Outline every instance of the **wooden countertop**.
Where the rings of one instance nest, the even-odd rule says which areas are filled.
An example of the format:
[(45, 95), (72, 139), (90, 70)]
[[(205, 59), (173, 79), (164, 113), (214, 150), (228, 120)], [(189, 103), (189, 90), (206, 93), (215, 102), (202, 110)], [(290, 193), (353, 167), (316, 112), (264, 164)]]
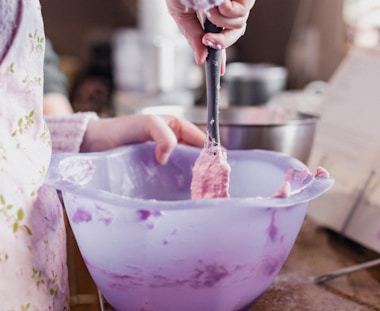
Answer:
[(272, 285), (249, 311), (280, 311), (295, 310), (326, 311), (365, 311), (369, 310), (374, 311), (380, 310), (380, 266), (360, 271), (334, 279), (322, 284), (316, 285), (313, 281), (315, 277), (340, 269), (380, 257), (377, 253), (372, 252), (349, 240), (335, 233), (317, 226), (309, 220), (306, 219), (294, 246), (284, 266)]

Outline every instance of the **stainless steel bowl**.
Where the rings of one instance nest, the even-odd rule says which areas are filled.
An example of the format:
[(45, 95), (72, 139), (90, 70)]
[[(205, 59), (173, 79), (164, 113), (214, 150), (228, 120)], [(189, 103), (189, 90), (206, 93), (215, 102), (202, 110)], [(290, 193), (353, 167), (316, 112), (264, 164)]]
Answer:
[(230, 106), (261, 105), (265, 103), (275, 95), (283, 91), (286, 86), (288, 73), (286, 67), (278, 66), (272, 64), (260, 63), (255, 64), (251, 63), (232, 62), (227, 65), (226, 73), (222, 78), (222, 84), (226, 87), (228, 103)]
[[(319, 118), (316, 116), (286, 110), (281, 107), (273, 106), (234, 106), (221, 109), (219, 116), (221, 144), (229, 150), (240, 149), (259, 149), (279, 151), (298, 159), (305, 163), (308, 161), (312, 146), (317, 122)], [(142, 109), (140, 113), (149, 114), (168, 114), (182, 117), (198, 125), (202, 130), (206, 131), (207, 113), (206, 107), (160, 106), (153, 106)]]

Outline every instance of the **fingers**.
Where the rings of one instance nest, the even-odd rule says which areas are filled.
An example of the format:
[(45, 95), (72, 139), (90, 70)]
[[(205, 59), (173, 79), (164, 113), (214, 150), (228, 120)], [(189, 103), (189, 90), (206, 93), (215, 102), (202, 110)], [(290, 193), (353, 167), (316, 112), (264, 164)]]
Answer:
[(220, 15), (230, 19), (242, 17), (246, 15), (246, 10), (244, 5), (244, 1), (237, 1), (225, 0), (222, 4), (215, 8), (217, 12), (221, 14)]
[(159, 117), (152, 116), (153, 120), (149, 127), (150, 138), (156, 142), (155, 154), (157, 161), (161, 164), (166, 164), (177, 142), (179, 143), (202, 148), (206, 139), (205, 133), (200, 130), (196, 125), (183, 119), (173, 116), (168, 115)]
[(220, 27), (225, 28), (221, 33), (207, 33), (202, 38), (202, 43), (216, 49), (224, 49), (234, 44), (240, 37), (244, 35), (250, 11), (255, 3), (255, 0), (225, 0), (221, 5), (212, 9), (208, 13), (208, 17), (211, 22)]
[(236, 29), (244, 28), (246, 24), (251, 10), (256, 0), (225, 0), (221, 5), (210, 10), (208, 14), (208, 18), (215, 24), (226, 29)]
[[(186, 10), (183, 6), (176, 1), (167, 0), (169, 12), (172, 16), (182, 32), (188, 41), (194, 52), (195, 60), (197, 64), (203, 64), (207, 56), (207, 47), (211, 47), (219, 50), (224, 49), (232, 45), (245, 33), (247, 20), (250, 12), (256, 0), (226, 0), (219, 6), (209, 10), (206, 14), (210, 21), (224, 29), (220, 34), (210, 33), (204, 34), (203, 28), (195, 11), (190, 9)], [(225, 67), (224, 61), (221, 68)], [(198, 12), (200, 15), (202, 12)]]
[(227, 18), (233, 19), (236, 18), (248, 18), (247, 13), (248, 15), (250, 11), (254, 5), (255, 1), (256, 0), (225, 0), (217, 9), (220, 14), (221, 15)]
[(174, 116), (166, 115), (162, 117), (172, 131), (175, 135), (179, 143), (181, 143), (192, 146), (197, 147), (203, 147), (206, 140), (206, 134), (202, 131), (194, 124), (181, 118), (176, 117)]
[(221, 6), (211, 9), (207, 18), (216, 25), (225, 29), (219, 33), (207, 33), (202, 38), (202, 43), (216, 49), (224, 49), (234, 44), (245, 33), (250, 10), (253, 6), (255, 0), (225, 0)]
[(203, 64), (207, 56), (207, 47), (202, 43), (202, 39), (204, 32), (203, 28), (199, 21), (196, 12), (187, 12), (183, 7), (179, 7), (170, 3), (168, 6), (169, 12), (175, 21), (181, 31), (187, 40), (194, 52), (195, 60), (197, 64)]
[(246, 13), (243, 15), (235, 17), (228, 17), (224, 15), (220, 14), (220, 12), (218, 8), (216, 8), (211, 11), (215, 13), (210, 13), (209, 18), (214, 24), (224, 28), (231, 29), (238, 29), (244, 27), (248, 19), (250, 13)]
[(166, 164), (170, 155), (177, 143), (182, 143), (188, 145), (199, 147), (203, 147), (206, 137), (205, 133), (200, 130), (197, 126), (190, 122), (178, 117), (172, 116), (140, 115), (129, 115), (131, 116), (126, 116), (118, 123), (124, 128), (119, 130), (120, 136), (117, 145), (122, 145), (152, 140), (156, 143), (155, 154), (157, 161), (161, 164)]
[(156, 160), (161, 164), (166, 164), (172, 151), (177, 143), (177, 138), (174, 132), (168, 126), (164, 119), (157, 116), (149, 116), (151, 121), (150, 123), (146, 123), (148, 127), (147, 129), (149, 134), (146, 140), (152, 140), (156, 142), (155, 153)]
[(107, 118), (96, 120), (89, 122), (81, 148), (81, 152), (90, 152), (101, 151), (129, 144), (150, 141), (156, 142), (155, 155), (156, 159), (161, 164), (167, 163), (170, 155), (177, 143), (181, 143), (192, 146), (202, 148), (206, 140), (206, 134), (202, 131), (194, 124), (181, 118), (172, 116), (140, 115), (127, 115), (115, 118)]
[(204, 34), (202, 38), (202, 42), (203, 44), (211, 47), (218, 50), (223, 49), (232, 45), (244, 34), (246, 29), (246, 25), (243, 27), (235, 30), (233, 29), (226, 29), (219, 33), (208, 33)]

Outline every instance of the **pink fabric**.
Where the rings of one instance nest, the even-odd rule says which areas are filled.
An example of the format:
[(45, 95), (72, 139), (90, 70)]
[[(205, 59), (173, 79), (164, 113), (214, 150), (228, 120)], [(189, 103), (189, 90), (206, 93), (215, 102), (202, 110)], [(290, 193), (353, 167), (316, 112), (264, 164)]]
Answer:
[[(68, 273), (66, 263), (66, 234), (61, 204), (55, 190), (42, 185), (49, 164), (52, 146), (51, 138), (42, 114), (43, 78), (43, 65), (45, 38), (40, 5), (38, 0), (16, 0), (8, 1), (0, 0), (0, 30), (8, 30), (1, 33), (0, 46), (0, 310), (55, 311), (69, 310)], [(53, 144), (57, 151), (78, 151), (89, 115), (80, 115), (69, 121), (57, 120), (50, 122), (53, 134), (57, 139)]]
[(45, 120), (48, 126), (52, 139), (52, 143), (53, 153), (68, 152), (79, 152), (82, 141), (87, 127), (88, 121), (98, 119), (98, 117), (95, 113), (91, 112), (87, 112), (85, 113), (77, 113), (73, 115), (57, 116), (45, 116)]

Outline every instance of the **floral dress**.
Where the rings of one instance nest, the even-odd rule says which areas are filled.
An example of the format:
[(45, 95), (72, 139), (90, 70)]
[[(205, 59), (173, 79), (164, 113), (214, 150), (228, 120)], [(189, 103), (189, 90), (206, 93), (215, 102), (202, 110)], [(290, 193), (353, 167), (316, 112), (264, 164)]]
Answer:
[(48, 129), (43, 119), (42, 109), (43, 63), (45, 40), (39, 0), (0, 0), (0, 30), (1, 34), (0, 45), (0, 311), (41, 311), (50, 310), (54, 311), (69, 310), (66, 258), (66, 239), (62, 209), (55, 191), (43, 185), (44, 176), (48, 167), (51, 154), (51, 142)]

